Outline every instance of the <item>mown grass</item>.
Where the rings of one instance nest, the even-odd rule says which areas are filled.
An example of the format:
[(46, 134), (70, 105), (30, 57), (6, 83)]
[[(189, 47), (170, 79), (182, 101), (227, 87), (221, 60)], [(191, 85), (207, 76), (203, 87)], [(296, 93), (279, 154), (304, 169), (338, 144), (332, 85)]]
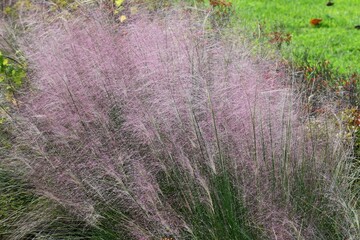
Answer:
[[(250, 26), (255, 36), (268, 38), (274, 32), (279, 32), (292, 35), (290, 45), (282, 44), (282, 53), (287, 57), (293, 61), (301, 64), (304, 55), (308, 55), (308, 61), (312, 64), (327, 60), (333, 65), (334, 69), (340, 73), (345, 74), (356, 72), (360, 73), (360, 58), (358, 57), (360, 52), (360, 31), (354, 27), (360, 24), (360, 18), (358, 11), (360, 4), (359, 0), (342, 0), (334, 1), (334, 6), (326, 6), (327, 1), (318, 1), (306, 0), (292, 1), (284, 0), (268, 1), (256, 0), (252, 1), (244, 0), (232, 0), (232, 8), (238, 16), (240, 23)], [(319, 18), (323, 21), (317, 26), (313, 26), (309, 23), (312, 18)]]

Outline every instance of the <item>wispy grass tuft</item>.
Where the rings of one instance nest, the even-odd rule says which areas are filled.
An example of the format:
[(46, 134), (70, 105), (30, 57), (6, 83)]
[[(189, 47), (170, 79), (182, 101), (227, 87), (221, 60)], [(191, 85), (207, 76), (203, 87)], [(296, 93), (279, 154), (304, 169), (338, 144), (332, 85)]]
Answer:
[(61, 205), (72, 215), (84, 221), (91, 227), (84, 230), (96, 239), (158, 239), (164, 236), (173, 236), (177, 239), (330, 239), (353, 236), (357, 230), (346, 232), (346, 224), (355, 223), (352, 218), (348, 199), (331, 194), (342, 186), (334, 176), (335, 170), (340, 177), (344, 170), (336, 167), (347, 158), (347, 153), (340, 143), (332, 140), (334, 129), (329, 129), (327, 138), (312, 129), (313, 123), (300, 118), (296, 103), (298, 99), (291, 87), (282, 85), (286, 76), (276, 65), (265, 59), (251, 57), (246, 47), (210, 29), (205, 19), (188, 11), (173, 11), (163, 17), (140, 15), (125, 24), (116, 25), (95, 11), (72, 20), (59, 20), (49, 25), (37, 25), (24, 41), (34, 43), (22, 47), (34, 72), (31, 89), (21, 100), (14, 127), (15, 143), (8, 161), (23, 167), (26, 177), (36, 193)]

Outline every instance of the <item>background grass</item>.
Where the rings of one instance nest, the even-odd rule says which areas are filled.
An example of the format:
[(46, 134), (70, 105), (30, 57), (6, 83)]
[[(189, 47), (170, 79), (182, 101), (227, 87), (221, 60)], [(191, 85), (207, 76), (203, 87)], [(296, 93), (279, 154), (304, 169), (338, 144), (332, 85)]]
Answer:
[[(237, 14), (242, 24), (250, 26), (255, 36), (268, 37), (268, 34), (275, 31), (291, 34), (292, 38), (290, 46), (283, 44), (282, 53), (287, 57), (296, 62), (302, 62), (305, 53), (308, 57), (308, 61), (313, 64), (323, 60), (327, 60), (341, 73), (347, 73), (360, 72), (360, 58), (358, 57), (360, 52), (360, 30), (355, 29), (355, 26), (360, 24), (360, 16), (358, 12), (360, 8), (360, 1), (356, 0), (340, 0), (334, 1), (334, 5), (330, 7), (326, 6), (327, 1), (320, 1), (304, 0), (294, 1), (282, 0), (270, 1), (256, 0), (252, 1), (242, 0), (232, 0), (232, 7)], [(323, 20), (319, 26), (314, 27), (308, 22), (313, 18), (320, 18)]]

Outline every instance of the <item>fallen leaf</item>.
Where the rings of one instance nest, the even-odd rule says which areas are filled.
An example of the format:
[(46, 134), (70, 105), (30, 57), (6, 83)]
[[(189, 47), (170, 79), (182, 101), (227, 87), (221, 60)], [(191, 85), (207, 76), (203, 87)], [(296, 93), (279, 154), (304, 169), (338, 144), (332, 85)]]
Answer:
[(323, 20), (318, 18), (314, 18), (310, 20), (310, 24), (315, 26), (321, 24), (319, 23)]

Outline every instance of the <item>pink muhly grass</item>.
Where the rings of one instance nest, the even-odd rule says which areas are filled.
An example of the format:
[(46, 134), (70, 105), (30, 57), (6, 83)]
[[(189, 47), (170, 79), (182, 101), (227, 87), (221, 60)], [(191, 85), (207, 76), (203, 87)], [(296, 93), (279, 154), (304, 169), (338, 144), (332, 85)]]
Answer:
[[(191, 233), (191, 224), (165, 201), (157, 177), (160, 171), (167, 175), (175, 168), (184, 173), (180, 182), (189, 177), (198, 188), (203, 201), (212, 206), (209, 181), (211, 175), (227, 171), (236, 179), (234, 184), (242, 192), (245, 203), (258, 223), (265, 226), (278, 239), (291, 239), (293, 225), (298, 225), (297, 219), (292, 218), (285, 208), (281, 210), (276, 200), (284, 189), (274, 191), (273, 186), (280, 188), (279, 182), (305, 157), (296, 145), (304, 140), (291, 99), (291, 89), (283, 87), (279, 82), (284, 75), (276, 70), (272, 64), (262, 60), (252, 60), (244, 47), (218, 40), (217, 33), (211, 34), (196, 26), (197, 20), (185, 20), (174, 14), (161, 19), (155, 16), (151, 21), (147, 16), (138, 17), (125, 25), (106, 24), (92, 17), (84, 19), (57, 22), (48, 27), (39, 26), (33, 31), (32, 44), (24, 49), (34, 73), (32, 80), (33, 91), (22, 99), (21, 114), (34, 131), (25, 131), (17, 138), (29, 143), (23, 157), (32, 171), (29, 176), (39, 192), (70, 208), (94, 224), (101, 220), (102, 209), (107, 207), (119, 212), (119, 226), (124, 223), (138, 239), (148, 239), (168, 233), (178, 236), (184, 229)], [(184, 190), (184, 194), (189, 194), (189, 205), (194, 199), (191, 191)]]

